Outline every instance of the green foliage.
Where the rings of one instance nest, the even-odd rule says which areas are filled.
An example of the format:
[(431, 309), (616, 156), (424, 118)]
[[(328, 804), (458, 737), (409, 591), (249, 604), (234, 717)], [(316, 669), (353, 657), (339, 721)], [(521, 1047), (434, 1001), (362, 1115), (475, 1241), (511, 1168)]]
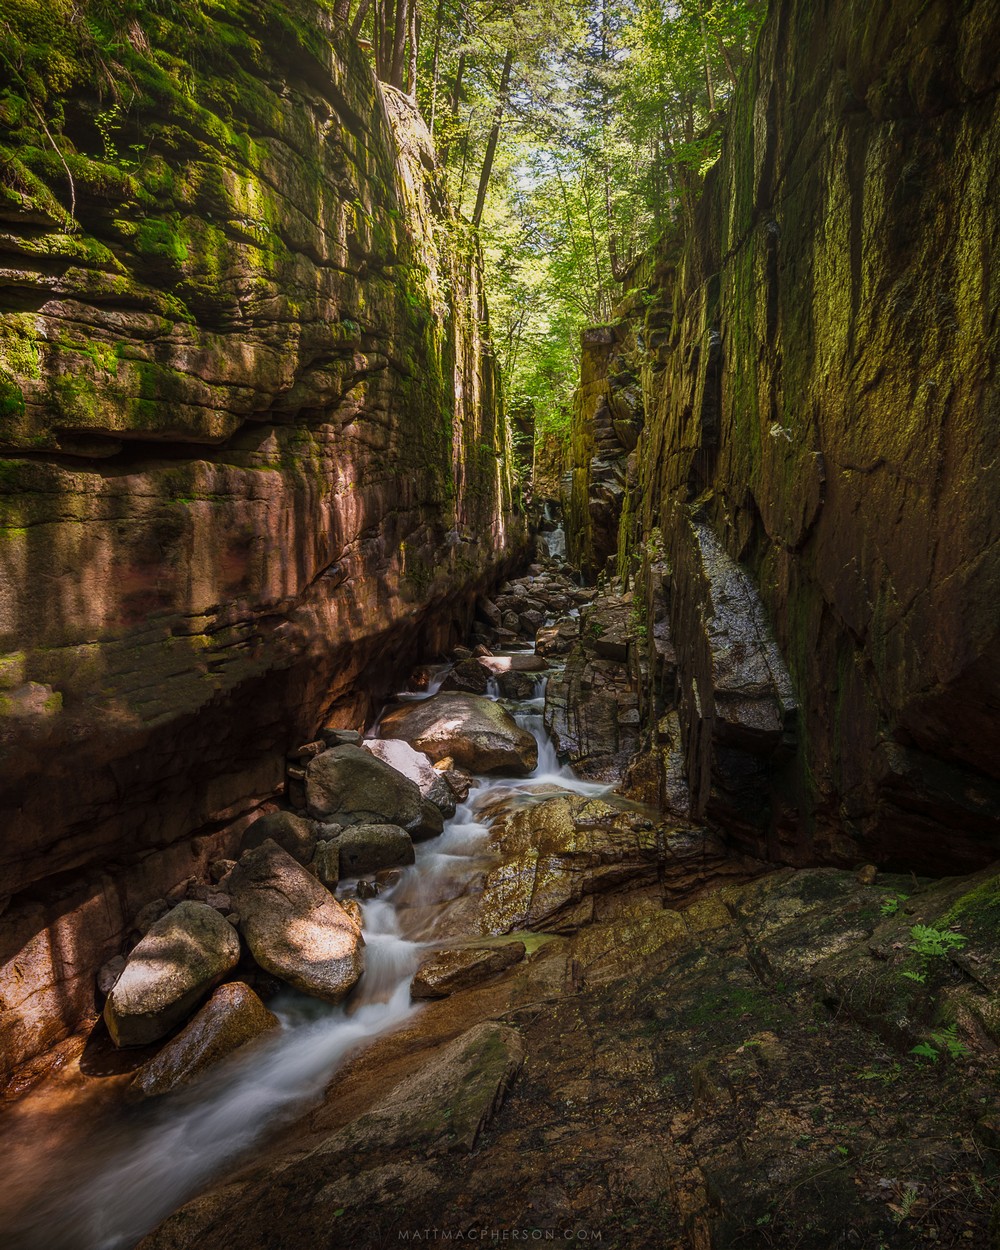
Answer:
[(943, 1052), (952, 1060), (956, 1061), (968, 1057), (969, 1049), (957, 1038), (957, 1025), (953, 1023), (950, 1027), (930, 1033), (930, 1041), (922, 1041), (911, 1049), (911, 1053), (918, 1057), (935, 1063)]
[(943, 959), (953, 950), (960, 949), (968, 940), (961, 934), (949, 929), (940, 929), (919, 924), (911, 927), (910, 934), (912, 939), (908, 949), (918, 956), (921, 966), (917, 969), (907, 969), (902, 972), (903, 977), (919, 984), (926, 984), (932, 960)]
[(923, 958), (938, 958), (947, 956), (950, 951), (961, 948), (968, 941), (962, 934), (946, 929), (939, 929), (923, 925), (914, 925), (910, 932), (913, 940), (908, 948)]
[[(534, 412), (536, 427), (545, 438), (566, 439), (570, 427), (572, 395), (579, 378), (581, 329), (611, 321), (634, 263), (661, 234), (689, 215), (702, 178), (719, 154), (722, 116), (767, 7), (759, 0), (553, 0), (426, 0), (421, 7), (423, 32), (416, 93), (444, 163), (447, 182), (460, 211), (471, 215), (485, 168), (489, 137), (500, 108), (503, 122), (491, 169), (481, 227), (494, 338), (510, 407)], [(507, 51), (514, 52), (510, 89), (504, 99), (498, 93)]]

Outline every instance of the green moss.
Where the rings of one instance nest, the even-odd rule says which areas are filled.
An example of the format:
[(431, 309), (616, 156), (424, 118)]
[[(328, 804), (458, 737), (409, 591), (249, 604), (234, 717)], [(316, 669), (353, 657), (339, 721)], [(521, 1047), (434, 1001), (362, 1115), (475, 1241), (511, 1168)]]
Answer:
[(25, 410), (23, 390), (5, 372), (0, 372), (0, 421), (10, 418), (18, 419), (23, 418)]
[(180, 232), (177, 217), (170, 221), (154, 218), (145, 218), (136, 227), (132, 240), (133, 246), (140, 255), (165, 259), (179, 267), (191, 257), (188, 247)]

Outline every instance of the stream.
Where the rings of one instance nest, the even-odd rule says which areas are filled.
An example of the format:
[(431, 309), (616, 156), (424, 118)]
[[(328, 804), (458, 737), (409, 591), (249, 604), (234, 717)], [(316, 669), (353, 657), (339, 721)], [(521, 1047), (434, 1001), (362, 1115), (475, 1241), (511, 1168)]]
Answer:
[[(268, 1003), (283, 1027), (233, 1055), (186, 1089), (153, 1104), (122, 1107), (120, 1099), (96, 1118), (82, 1151), (79, 1124), (62, 1138), (50, 1123), (29, 1148), (14, 1152), (3, 1206), (14, 1204), (16, 1215), (0, 1215), (7, 1250), (128, 1250), (170, 1213), (246, 1157), (254, 1145), (316, 1104), (338, 1067), (370, 1041), (396, 1028), (422, 1008), (410, 1000), (409, 983), (427, 946), (480, 935), (462, 933), (457, 908), (468, 894), (474, 893), (491, 863), (489, 826), (476, 817), (489, 797), (543, 784), (589, 795), (604, 793), (608, 787), (581, 781), (560, 762), (543, 725), (545, 677), (537, 681), (532, 699), (505, 705), (538, 742), (538, 767), (528, 779), (483, 778), (445, 824), (443, 835), (416, 845), (416, 861), (390, 890), (363, 904), (366, 972), (348, 1000), (336, 1007), (288, 990)], [(422, 694), (404, 693), (404, 699), (427, 698), (438, 690), (448, 667), (443, 668)], [(70, 1105), (55, 1115), (81, 1117), (80, 1107)], [(339, 885), (337, 896), (354, 895), (352, 881)], [(46, 1132), (56, 1144), (45, 1145)], [(494, 682), (489, 696), (498, 698)]]

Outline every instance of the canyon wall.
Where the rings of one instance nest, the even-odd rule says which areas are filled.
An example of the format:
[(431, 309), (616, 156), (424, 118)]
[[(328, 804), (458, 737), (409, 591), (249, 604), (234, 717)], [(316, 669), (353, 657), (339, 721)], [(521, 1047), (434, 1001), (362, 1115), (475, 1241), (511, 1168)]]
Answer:
[[(645, 259), (615, 324), (585, 346), (585, 375), (576, 416), (570, 547), (583, 564), (600, 568), (614, 548), (639, 605), (633, 669), (641, 688), (647, 751), (667, 762), (682, 751), (695, 816), (716, 818), (745, 848), (793, 863), (870, 861), (933, 873), (967, 871), (1000, 854), (1000, 767), (995, 745), (1000, 696), (1000, 417), (997, 252), (1000, 240), (999, 12), (989, 0), (775, 1), (731, 109), (721, 157), (709, 174), (687, 238), (666, 240)], [(608, 534), (608, 472), (596, 445), (629, 371), (641, 378), (643, 433), (629, 465), (626, 445), (613, 458), (621, 527), (617, 545)], [(671, 736), (670, 712), (679, 716), (680, 743)]]
[(364, 56), (319, 0), (213, 7), (210, 38), (199, 8), (130, 5), (108, 18), (109, 7), (16, 0), (4, 52), (23, 69), (0, 95), (0, 742), (1, 762), (0, 1072), (49, 1045), (93, 1007), (94, 968), (118, 949), (137, 909), (232, 845), (246, 812), (284, 787), (286, 753), (330, 721), (357, 726), (411, 661), (456, 640), (470, 622), (475, 597), (523, 553), (527, 532), (507, 469), (509, 438), (497, 395), (476, 240), (446, 204), (427, 134), (408, 99), (377, 84)]

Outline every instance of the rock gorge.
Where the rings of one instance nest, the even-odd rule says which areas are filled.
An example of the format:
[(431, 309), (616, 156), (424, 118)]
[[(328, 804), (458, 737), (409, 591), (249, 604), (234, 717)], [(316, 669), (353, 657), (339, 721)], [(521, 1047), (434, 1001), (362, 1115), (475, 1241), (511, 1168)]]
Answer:
[[(710, 132), (723, 138), (656, 243), (632, 263), (611, 319), (585, 329), (569, 441), (561, 450), (524, 404), (505, 405), (487, 311), (488, 222), (468, 223), (448, 195), (448, 127), (436, 150), (413, 97), (377, 79), (408, 80), (377, 22), (418, 12), (408, 1), (360, 7), (334, 0), (135, 0), (145, 26), (102, 0), (14, 0), (21, 36), (52, 49), (41, 94), (21, 76), (0, 97), (0, 859), (0, 1078), (6, 1079), (0, 1238), (20, 1250), (168, 1250), (397, 1244), (400, 1240), (596, 1240), (626, 1250), (908, 1250), (1000, 1244), (1000, 768), (997, 764), (1000, 442), (994, 254), (1000, 243), (1000, 15), (988, 0), (773, 0)], [(677, 1), (669, 20), (695, 12), (710, 97), (707, 8)], [(501, 40), (496, 113), (499, 127), (514, 51)], [(472, 45), (474, 0), (460, 7), (458, 64)], [(510, 9), (529, 34), (537, 4)]]
[(789, 864), (870, 862), (931, 873), (970, 870), (992, 861), (1000, 848), (1000, 790), (995, 721), (1000, 695), (996, 607), (1000, 585), (1000, 409), (996, 264), (1000, 162), (996, 7), (988, 3), (784, 3), (772, 4), (751, 68), (734, 95), (722, 149), (687, 230), (670, 234), (638, 264), (613, 323), (586, 331), (571, 450), (563, 483), (570, 557), (588, 571), (620, 575), (633, 595), (630, 673), (641, 694), (644, 794), (723, 825), (743, 849)]
[(240, 818), (285, 786), (285, 753), (331, 719), (360, 726), (410, 664), (459, 640), (469, 628), (475, 596), (522, 556), (528, 531), (512, 487), (475, 238), (447, 205), (423, 123), (402, 93), (378, 84), (358, 47), (321, 3), (273, 1), (224, 17), (207, 55), (193, 55), (191, 32), (179, 18), (156, 21), (157, 57), (138, 38), (118, 52), (137, 91), (138, 161), (124, 174), (107, 149), (127, 142), (99, 94), (100, 56), (84, 26), (23, 6), (29, 37), (55, 39), (65, 60), (66, 170), (23, 100), (7, 95), (0, 121), (2, 147), (0, 390), (0, 714), (3, 914), (0, 918), (0, 1049), (4, 1073), (58, 1039), (93, 1006), (93, 970), (118, 948), (137, 909), (238, 842)]

